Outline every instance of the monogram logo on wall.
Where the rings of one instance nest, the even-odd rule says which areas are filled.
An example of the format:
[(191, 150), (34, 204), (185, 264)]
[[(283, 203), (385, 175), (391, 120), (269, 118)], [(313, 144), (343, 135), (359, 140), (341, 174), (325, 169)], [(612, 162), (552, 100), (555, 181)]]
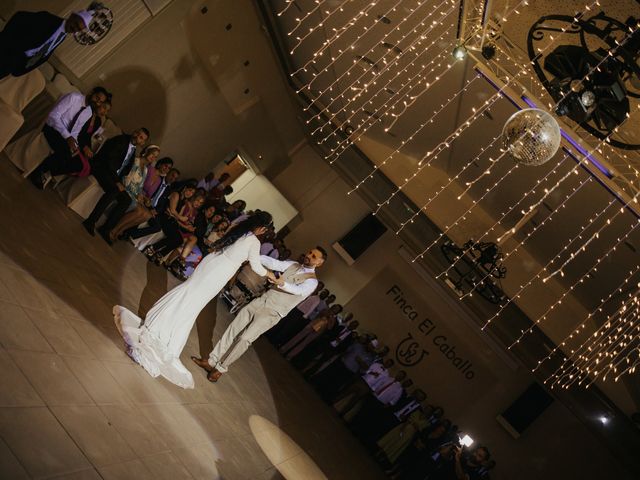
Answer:
[(413, 324), (423, 337), (418, 339), (409, 332), (397, 345), (395, 351), (396, 359), (401, 366), (412, 367), (418, 364), (426, 357), (430, 355), (430, 349), (434, 349), (468, 380), (474, 379), (475, 375), (472, 362), (461, 355), (453, 342), (431, 319), (424, 317), (404, 295), (405, 294), (396, 283), (386, 291), (386, 295), (400, 311), (403, 317)]
[(401, 365), (405, 367), (409, 367), (417, 365), (425, 356), (429, 355), (429, 352), (421, 348), (420, 344), (416, 341), (410, 332), (407, 337), (400, 341), (397, 346), (395, 351), (396, 361)]

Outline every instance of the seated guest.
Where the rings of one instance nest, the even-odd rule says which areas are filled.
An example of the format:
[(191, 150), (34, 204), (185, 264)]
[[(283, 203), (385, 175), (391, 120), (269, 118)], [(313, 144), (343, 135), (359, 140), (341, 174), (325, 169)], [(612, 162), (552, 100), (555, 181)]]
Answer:
[(376, 422), (371, 424), (369, 428), (361, 430), (366, 446), (373, 446), (378, 439), (405, 420), (410, 413), (419, 408), (423, 408), (426, 416), (430, 417), (432, 412), (432, 408), (424, 408), (422, 404), (426, 398), (426, 394), (421, 389), (416, 389), (410, 394), (405, 392), (395, 405), (393, 409), (387, 409), (378, 417)]
[(375, 361), (362, 376), (355, 378), (353, 382), (344, 389), (333, 404), (334, 408), (342, 415), (351, 410), (372, 391), (377, 390), (381, 385), (385, 385), (390, 381), (392, 377), (389, 370), (395, 363), (393, 359), (387, 359)]
[(210, 192), (208, 196), (207, 201), (211, 203), (215, 206), (217, 210), (222, 212), (229, 205), (225, 198), (233, 193), (233, 187), (229, 186), (225, 186), (223, 189), (215, 188)]
[(393, 406), (400, 400), (406, 388), (412, 384), (410, 380), (406, 381), (406, 372), (402, 369), (393, 376), (388, 375), (379, 382), (375, 383), (375, 388), (370, 391), (359, 405), (356, 411), (345, 412), (350, 414), (350, 418), (349, 423), (352, 423), (356, 429), (361, 425), (368, 425), (371, 418), (377, 418), (379, 413), (383, 411), (383, 407)]
[(458, 446), (448, 445), (440, 448), (432, 468), (432, 472), (429, 476), (429, 480), (474, 480), (487, 478), (488, 474), (487, 468), (490, 461), (490, 454), (488, 449), (482, 445), (475, 448), (470, 452)]
[[(122, 182), (131, 170), (135, 155), (136, 147), (142, 147), (149, 138), (149, 131), (143, 127), (136, 130), (130, 135), (125, 134), (116, 136), (107, 140), (101, 149), (91, 160), (91, 172), (104, 192), (91, 213), (83, 223), (86, 230), (93, 236), (95, 232), (95, 225), (105, 211), (116, 199), (120, 192), (125, 192), (125, 188)], [(124, 203), (125, 197), (120, 195), (119, 200)]]
[(209, 251), (204, 244), (206, 238), (211, 232), (214, 225), (212, 221), (215, 214), (215, 207), (211, 205), (204, 205), (198, 212), (193, 223), (194, 229), (193, 233), (185, 238), (182, 246), (174, 250), (169, 257), (166, 262), (172, 272), (181, 279), (184, 275), (184, 271), (186, 266), (186, 259), (191, 253), (196, 246), (205, 247), (199, 249), (202, 255), (206, 255)]
[[(389, 465), (393, 465), (404, 452), (412, 445), (413, 441), (417, 438), (418, 434), (427, 428), (428, 424), (426, 416), (422, 409), (417, 409), (410, 414), (404, 422), (394, 428), (376, 442), (380, 450), (380, 455)], [(369, 417), (370, 421), (376, 422), (376, 417)]]
[(334, 333), (328, 334), (326, 339), (327, 341), (320, 350), (321, 354), (305, 364), (302, 364), (298, 366), (307, 380), (317, 375), (340, 358), (343, 353), (360, 337), (356, 329), (359, 325), (359, 322), (354, 320), (349, 323), (346, 328), (338, 332), (334, 329)]
[(25, 74), (45, 63), (54, 52), (62, 43), (68, 35), (88, 29), (94, 14), (90, 9), (71, 13), (66, 19), (45, 11), (35, 12), (17, 11), (8, 21), (0, 34), (0, 80), (10, 74), (17, 77)]
[(204, 243), (198, 243), (191, 253), (186, 257), (185, 261), (186, 265), (183, 276), (177, 275), (178, 278), (185, 279), (191, 276), (191, 275), (202, 259), (211, 251), (213, 244), (209, 239), (211, 238), (220, 239), (225, 233), (229, 226), (227, 220), (218, 215), (214, 214), (213, 221), (213, 228), (208, 237), (204, 239)]
[(288, 260), (291, 258), (292, 252), (290, 249), (286, 248), (283, 248), (279, 255), (279, 260), (284, 261), (284, 260)]
[(193, 234), (195, 230), (194, 222), (197, 215), (205, 200), (205, 196), (198, 192), (184, 203), (180, 211), (175, 223), (169, 223), (164, 226), (163, 231), (165, 238), (155, 243), (151, 247), (155, 253), (154, 261), (158, 264), (163, 264), (168, 265), (168, 260), (172, 261), (175, 257), (169, 256), (167, 262), (163, 261), (163, 257), (175, 251), (184, 241), (187, 238)]
[(311, 320), (315, 319), (320, 313), (324, 311), (328, 308), (335, 302), (336, 296), (332, 294), (327, 290), (327, 295), (321, 297), (320, 302), (316, 306), (307, 316), (308, 319)]
[(309, 322), (303, 329), (279, 349), (280, 353), (285, 355), (285, 358), (290, 361), (300, 354), (308, 345), (314, 341), (328, 329), (332, 328), (337, 322), (336, 318), (344, 308), (338, 304), (334, 304), (329, 309), (322, 313), (315, 319)]
[[(430, 469), (433, 461), (431, 456), (449, 441), (447, 433), (450, 428), (451, 421), (445, 420), (440, 422), (431, 428), (427, 428), (418, 433), (415, 439), (410, 446), (406, 448), (396, 461), (396, 465), (392, 472), (401, 478), (407, 480), (424, 476)], [(387, 460), (381, 451), (384, 460)]]
[(212, 191), (212, 190), (221, 186), (220, 190), (224, 189), (224, 183), (230, 176), (227, 172), (220, 175), (219, 179), (215, 179), (214, 173), (211, 172), (198, 182), (197, 187), (204, 189), (208, 193)]
[(353, 344), (349, 346), (339, 359), (315, 375), (312, 379), (312, 383), (316, 386), (319, 391), (321, 396), (332, 403), (343, 388), (351, 382), (357, 376), (365, 373), (378, 356), (375, 351), (375, 347), (372, 345), (368, 336), (360, 336)]
[(83, 127), (100, 105), (107, 101), (109, 93), (102, 87), (95, 87), (87, 96), (77, 92), (72, 92), (62, 96), (53, 107), (46, 120), (42, 131), (53, 153), (48, 156), (29, 176), (32, 183), (40, 189), (44, 188), (47, 181), (51, 176), (81, 172), (83, 165), (78, 153), (78, 137)]
[(173, 182), (179, 177), (179, 170), (169, 167), (173, 164), (170, 158), (162, 158), (156, 164), (156, 169), (152, 166), (147, 168), (147, 178), (149, 177), (149, 173), (153, 168), (156, 172), (160, 172), (159, 182), (155, 184), (155, 188), (146, 189), (145, 185), (148, 185), (146, 179), (142, 189), (143, 203), (138, 202), (135, 209), (125, 214), (112, 231), (115, 238), (127, 237), (130, 230), (155, 217), (159, 211), (159, 205), (166, 206), (168, 197), (171, 192), (170, 187)]
[(78, 147), (77, 154), (81, 161), (82, 165), (82, 169), (77, 172), (73, 172), (72, 175), (83, 177), (90, 175), (90, 159), (94, 156), (94, 151), (92, 145), (92, 139), (100, 135), (103, 130), (102, 126), (106, 123), (107, 115), (111, 108), (111, 94), (108, 94), (108, 99), (100, 105), (97, 108), (88, 121), (84, 125), (81, 130), (78, 137)]
[[(149, 199), (151, 199), (174, 164), (174, 160), (168, 157), (164, 157), (148, 165), (147, 174), (144, 182), (143, 189), (145, 196)], [(159, 157), (160, 149), (159, 146), (157, 152)]]
[(147, 174), (148, 165), (157, 159), (159, 152), (159, 146), (151, 145), (144, 148), (139, 157), (136, 157), (130, 171), (123, 180), (125, 191), (118, 193), (115, 199), (116, 204), (112, 209), (104, 225), (97, 230), (108, 244), (112, 244), (117, 238), (118, 231), (114, 231), (115, 227), (123, 217), (127, 211), (135, 209), (137, 204), (143, 204), (144, 200), (143, 187), (144, 181)]
[[(295, 359), (292, 363), (298, 369), (306, 374), (321, 362), (322, 362), (332, 354), (335, 353), (335, 347), (332, 345), (338, 336), (342, 333), (348, 330), (347, 326), (352, 320), (353, 314), (349, 312), (343, 320), (340, 313), (337, 315), (335, 324), (329, 328), (320, 336), (306, 347)], [(353, 329), (357, 328), (359, 322), (353, 322)], [(345, 334), (349, 335), (350, 331)]]
[(230, 224), (227, 219), (223, 216), (217, 216), (220, 218), (216, 220), (216, 215), (214, 215), (214, 227), (210, 233), (205, 240), (205, 244), (208, 250), (212, 247), (213, 243), (222, 237), (230, 227)]
[(362, 403), (358, 405), (358, 410), (354, 417), (351, 411), (347, 414), (350, 427), (355, 435), (365, 443), (370, 438), (369, 433), (372, 427), (376, 423), (373, 419), (377, 421), (383, 418), (385, 412), (393, 409), (407, 393), (408, 389), (413, 386), (413, 381), (409, 379), (404, 379), (403, 371), (397, 373), (395, 378), (390, 379), (388, 383), (380, 387), (365, 398)]
[(273, 228), (263, 236), (264, 241), (261, 244), (261, 250), (260, 248), (261, 255), (265, 255), (275, 259), (279, 259), (280, 255), (279, 249), (282, 244), (282, 240), (276, 237), (275, 232)]
[(236, 200), (230, 205), (225, 209), (225, 215), (230, 222), (234, 222), (237, 218), (244, 214), (244, 210), (246, 209), (246, 202), (242, 200)]
[[(139, 238), (161, 231), (167, 235), (168, 231), (172, 237), (169, 244), (177, 243), (174, 248), (181, 244), (182, 239), (178, 225), (178, 221), (185, 223), (190, 219), (182, 214), (186, 203), (194, 197), (196, 190), (196, 180), (188, 180), (185, 186), (179, 191), (174, 191), (169, 194), (166, 208), (153, 219), (153, 223), (149, 227), (134, 229), (131, 235), (132, 238)], [(155, 259), (156, 255), (155, 249), (152, 244), (144, 250), (145, 255), (151, 259)], [(160, 245), (164, 249), (166, 244)]]

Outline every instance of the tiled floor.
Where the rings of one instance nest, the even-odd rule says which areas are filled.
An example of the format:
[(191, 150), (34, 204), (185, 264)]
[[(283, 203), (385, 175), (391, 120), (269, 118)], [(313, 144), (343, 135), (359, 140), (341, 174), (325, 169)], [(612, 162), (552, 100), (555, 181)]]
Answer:
[[(341, 423), (291, 367), (263, 339), (216, 385), (211, 385), (187, 358), (200, 350), (194, 328), (182, 358), (196, 379), (196, 390), (182, 390), (161, 379), (153, 379), (125, 355), (111, 316), (111, 305), (118, 303), (142, 313), (174, 283), (164, 270), (151, 264), (125, 242), (109, 248), (100, 238), (89, 238), (73, 211), (67, 209), (54, 191), (39, 192), (22, 178), (4, 156), (0, 155), (0, 452), (0, 479), (51, 478), (70, 480), (111, 479), (242, 479), (273, 480), (282, 478), (313, 479), (326, 477), (332, 479), (373, 479), (385, 477)], [(230, 319), (223, 308), (219, 306), (214, 338), (220, 335)], [(201, 315), (213, 317), (215, 305), (210, 305)]]

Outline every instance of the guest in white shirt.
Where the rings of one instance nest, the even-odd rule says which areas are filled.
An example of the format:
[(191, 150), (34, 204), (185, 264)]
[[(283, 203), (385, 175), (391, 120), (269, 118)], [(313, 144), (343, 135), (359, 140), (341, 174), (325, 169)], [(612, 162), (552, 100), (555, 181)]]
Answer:
[(83, 165), (78, 153), (78, 137), (83, 127), (98, 108), (109, 99), (110, 95), (104, 87), (95, 87), (88, 96), (78, 92), (71, 92), (61, 97), (56, 103), (48, 115), (43, 128), (43, 133), (53, 153), (46, 158), (39, 167), (34, 170), (29, 178), (36, 186), (43, 189), (47, 178), (44, 174), (57, 175), (74, 173), (80, 171)]
[(224, 182), (230, 178), (230, 176), (227, 172), (220, 175), (219, 179), (216, 179), (213, 172), (211, 172), (202, 179), (197, 183), (197, 188), (202, 188), (208, 193), (215, 188), (224, 187)]
[(366, 397), (367, 394), (382, 387), (391, 381), (393, 381), (389, 370), (395, 363), (393, 359), (388, 358), (383, 361), (378, 360), (372, 364), (369, 368), (362, 376), (357, 378), (345, 389), (334, 403), (334, 408), (341, 414), (345, 414), (351, 410)]

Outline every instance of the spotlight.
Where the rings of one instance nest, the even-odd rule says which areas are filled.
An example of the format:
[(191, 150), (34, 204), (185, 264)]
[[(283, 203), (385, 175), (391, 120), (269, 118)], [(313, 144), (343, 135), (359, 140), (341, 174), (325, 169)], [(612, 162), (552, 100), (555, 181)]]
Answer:
[(344, 133), (348, 136), (349, 136), (354, 133), (355, 130), (353, 126), (349, 124), (348, 124), (343, 127), (343, 129)]
[(453, 52), (452, 52), (455, 59), (457, 60), (461, 60), (465, 58), (467, 54), (467, 50), (465, 46), (463, 45), (459, 45), (454, 48)]
[(604, 425), (608, 424), (609, 420), (609, 418), (607, 416), (603, 415), (599, 417), (599, 421)]
[(482, 52), (481, 50), (482, 55), (486, 60), (490, 60), (494, 58), (496, 53), (496, 49), (495, 45), (491, 44), (487, 44), (482, 47)]
[(581, 102), (584, 106), (588, 108), (592, 106), (594, 103), (596, 99), (595, 93), (589, 90), (585, 90), (582, 94), (580, 98)]

